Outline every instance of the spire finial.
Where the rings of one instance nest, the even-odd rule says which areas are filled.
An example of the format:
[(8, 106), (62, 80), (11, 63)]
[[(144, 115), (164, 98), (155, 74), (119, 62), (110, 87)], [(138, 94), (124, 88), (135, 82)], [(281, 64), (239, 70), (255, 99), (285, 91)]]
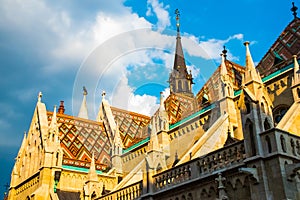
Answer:
[(103, 89), (102, 94), (102, 100), (106, 99), (105, 98), (106, 93)]
[(227, 52), (226, 47), (224, 44), (222, 53), (226, 61), (226, 59), (228, 50)]
[(177, 32), (179, 32), (180, 22), (179, 21), (180, 17), (180, 13), (179, 9), (176, 9), (175, 12), (176, 16), (176, 20)]
[(85, 86), (83, 86), (83, 95), (87, 96), (86, 95), (88, 94), (87, 90)]
[(38, 95), (38, 102), (41, 102), (42, 94), (42, 92), (39, 92)]
[(292, 6), (291, 10), (293, 13), (294, 18), (297, 18), (297, 13), (298, 7), (295, 6), (294, 2), (292, 2), (293, 8)]

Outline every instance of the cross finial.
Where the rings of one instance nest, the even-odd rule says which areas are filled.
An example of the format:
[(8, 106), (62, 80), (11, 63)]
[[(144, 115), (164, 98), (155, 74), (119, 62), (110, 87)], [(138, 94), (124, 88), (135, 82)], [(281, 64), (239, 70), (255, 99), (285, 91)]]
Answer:
[(223, 51), (222, 51), (225, 61), (226, 59), (228, 50), (227, 52), (225, 44), (223, 47)]
[(85, 86), (83, 86), (83, 95), (87, 95), (88, 94), (87, 90)]
[(291, 10), (293, 13), (294, 18), (297, 18), (297, 13), (298, 7), (295, 6), (294, 2), (292, 2), (293, 8), (292, 6)]
[(38, 95), (38, 102), (41, 102), (42, 94), (42, 92), (39, 92)]
[(180, 23), (179, 22), (180, 17), (180, 13), (179, 9), (176, 9), (175, 12), (176, 16), (176, 20), (177, 32), (179, 32)]
[(102, 93), (102, 99), (105, 99), (106, 92), (103, 90)]

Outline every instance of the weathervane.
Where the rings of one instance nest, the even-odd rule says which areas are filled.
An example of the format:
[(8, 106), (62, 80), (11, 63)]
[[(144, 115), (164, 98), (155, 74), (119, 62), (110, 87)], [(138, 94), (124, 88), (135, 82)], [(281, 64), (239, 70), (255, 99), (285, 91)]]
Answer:
[(297, 18), (297, 13), (298, 7), (295, 6), (294, 2), (292, 2), (293, 8), (292, 6), (291, 10), (293, 13), (294, 18)]
[(176, 17), (176, 21), (177, 23), (176, 24), (177, 28), (177, 32), (179, 32), (180, 23), (179, 22), (180, 16), (180, 12), (177, 8), (175, 11)]

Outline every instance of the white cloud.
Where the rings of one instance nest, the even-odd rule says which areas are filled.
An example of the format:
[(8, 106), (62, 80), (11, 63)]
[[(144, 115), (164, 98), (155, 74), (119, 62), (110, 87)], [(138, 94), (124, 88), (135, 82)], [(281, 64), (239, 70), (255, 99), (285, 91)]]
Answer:
[(159, 1), (157, 0), (148, 0), (147, 3), (148, 7), (146, 15), (148, 16), (153, 15), (153, 11), (154, 12), (158, 20), (158, 21), (156, 25), (160, 31), (165, 29), (166, 27), (170, 26), (170, 19), (169, 12), (166, 10), (170, 7), (168, 5), (166, 6), (165, 7), (163, 3), (159, 3)]
[(128, 86), (128, 81), (127, 77), (123, 76), (119, 82), (116, 88), (114, 89), (113, 94), (111, 97), (111, 101), (114, 106), (127, 110), (140, 113), (148, 116), (152, 115), (157, 108), (158, 106), (156, 97), (148, 95), (134, 95), (133, 90), (133, 89)]

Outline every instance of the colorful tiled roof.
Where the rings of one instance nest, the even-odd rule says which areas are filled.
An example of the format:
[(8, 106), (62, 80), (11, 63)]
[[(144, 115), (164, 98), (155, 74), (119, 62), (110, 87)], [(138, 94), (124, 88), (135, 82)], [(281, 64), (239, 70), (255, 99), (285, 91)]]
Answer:
[[(197, 101), (201, 108), (205, 107), (211, 103), (216, 102), (219, 98), (219, 94), (218, 89), (220, 81), (220, 74), (221, 64), (202, 88), (197, 94), (196, 97)], [(226, 59), (225, 63), (229, 77), (229, 79), (233, 85), (233, 86), (235, 90), (239, 88), (240, 88), (242, 79), (242, 74), (244, 74), (245, 68), (231, 61), (227, 60)]]
[[(107, 134), (102, 123), (84, 119), (71, 116), (64, 114), (57, 114), (57, 126), (58, 124), (60, 142), (64, 152), (63, 164), (78, 167), (82, 167), (89, 168), (92, 156), (92, 153), (94, 153), (96, 165), (96, 170), (105, 170), (110, 164), (110, 151), (111, 145), (108, 138)], [(53, 112), (47, 112), (48, 119), (49, 125), (52, 118)]]
[(300, 55), (300, 19), (296, 17), (293, 21), (289, 23), (289, 24), (280, 35), (275, 42), (264, 56), (259, 63), (256, 68), (260, 73), (261, 77), (265, 77), (274, 72), (288, 65), (289, 63), (289, 58), (292, 58), (293, 55)]
[(128, 111), (113, 107), (111, 107), (112, 113), (116, 122), (117, 122), (119, 127), (120, 133), (120, 135), (122, 139), (124, 147), (126, 148), (148, 137), (148, 133), (146, 128), (150, 121), (150, 117), (140, 114), (133, 112)]
[(168, 114), (170, 124), (173, 124), (179, 121), (186, 116), (187, 116), (194, 112), (196, 108), (196, 103), (194, 99), (194, 98), (186, 96), (182, 94), (177, 94), (171, 93), (165, 101), (165, 107)]

